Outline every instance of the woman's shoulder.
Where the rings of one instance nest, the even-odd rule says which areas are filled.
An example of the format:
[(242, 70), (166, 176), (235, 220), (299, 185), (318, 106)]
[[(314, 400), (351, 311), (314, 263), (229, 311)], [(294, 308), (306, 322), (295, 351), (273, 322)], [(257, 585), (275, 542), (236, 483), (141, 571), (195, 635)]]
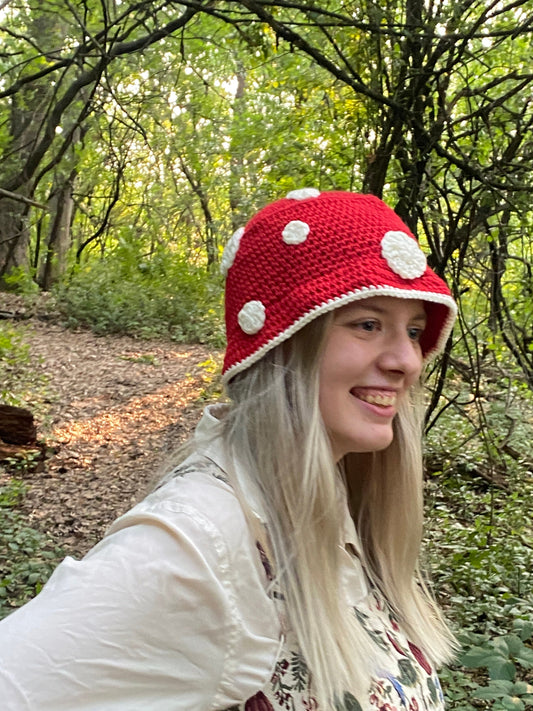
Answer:
[(218, 547), (222, 545), (230, 555), (248, 542), (248, 547), (255, 548), (255, 541), (249, 527), (248, 522), (240, 502), (231, 486), (225, 473), (215, 462), (204, 456), (193, 454), (163, 478), (157, 488), (129, 511), (114, 522), (108, 531), (107, 536), (127, 527), (141, 523), (154, 523), (176, 533), (205, 541)]
[(245, 517), (230, 486), (219, 477), (212, 475), (209, 463), (190, 461), (141, 502), (114, 523), (107, 536), (79, 562), (67, 557), (35, 599), (3, 621), (0, 636), (0, 696), (9, 709), (27, 708), (18, 698), (31, 698), (31, 708), (47, 711), (102, 708), (119, 711), (131, 707), (131, 690), (135, 688), (135, 708), (180, 709), (227, 708), (254, 694), (268, 679), (279, 645), (280, 626), (274, 605), (265, 588), (265, 579), (252, 531), (247, 531)]

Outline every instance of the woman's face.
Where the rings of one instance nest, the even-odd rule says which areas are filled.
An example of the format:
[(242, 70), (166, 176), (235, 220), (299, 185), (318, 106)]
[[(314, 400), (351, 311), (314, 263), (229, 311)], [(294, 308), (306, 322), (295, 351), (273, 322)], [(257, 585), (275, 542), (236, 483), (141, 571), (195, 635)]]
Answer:
[(336, 462), (349, 452), (371, 452), (386, 448), (393, 439), (392, 423), (400, 402), (408, 389), (419, 377), (422, 366), (422, 354), (419, 340), (427, 321), (422, 301), (384, 296), (377, 296), (358, 301), (338, 309), (326, 338), (325, 348), (320, 366), (319, 403), (321, 414), (330, 439)]

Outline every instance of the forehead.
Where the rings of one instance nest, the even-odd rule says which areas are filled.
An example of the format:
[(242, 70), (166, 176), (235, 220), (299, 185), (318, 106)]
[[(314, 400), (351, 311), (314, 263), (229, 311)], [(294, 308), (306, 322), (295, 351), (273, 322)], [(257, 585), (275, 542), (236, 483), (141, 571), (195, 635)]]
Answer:
[(337, 309), (334, 313), (335, 320), (346, 316), (358, 314), (362, 312), (369, 313), (373, 313), (386, 316), (389, 315), (394, 318), (400, 315), (412, 319), (426, 320), (426, 314), (425, 305), (422, 300), (387, 296), (376, 296), (358, 300)]

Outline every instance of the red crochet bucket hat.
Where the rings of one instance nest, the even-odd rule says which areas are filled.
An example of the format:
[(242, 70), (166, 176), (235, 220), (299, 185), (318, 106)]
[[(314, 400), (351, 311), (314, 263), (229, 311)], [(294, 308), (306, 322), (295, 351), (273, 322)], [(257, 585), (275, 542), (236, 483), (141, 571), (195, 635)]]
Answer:
[(456, 314), (456, 305), (445, 282), (430, 269), (415, 237), (394, 211), (374, 196), (343, 192), (322, 192), (307, 188), (290, 192), (287, 197), (266, 206), (232, 236), (223, 252), (221, 268), (226, 277), (225, 305), (227, 345), (223, 369), (224, 381), (247, 368), (269, 351), (319, 315), (354, 301), (380, 295), (424, 300), (428, 319), (421, 341), (424, 358), (428, 360), (442, 350), (451, 331)]

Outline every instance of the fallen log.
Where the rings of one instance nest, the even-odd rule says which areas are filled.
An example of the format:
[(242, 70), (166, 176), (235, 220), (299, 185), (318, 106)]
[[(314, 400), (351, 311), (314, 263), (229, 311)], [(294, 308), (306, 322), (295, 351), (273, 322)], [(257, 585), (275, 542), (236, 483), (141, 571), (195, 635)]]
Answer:
[(5, 444), (20, 445), (32, 445), (36, 443), (37, 432), (33, 415), (28, 409), (7, 405), (0, 405), (0, 438)]

